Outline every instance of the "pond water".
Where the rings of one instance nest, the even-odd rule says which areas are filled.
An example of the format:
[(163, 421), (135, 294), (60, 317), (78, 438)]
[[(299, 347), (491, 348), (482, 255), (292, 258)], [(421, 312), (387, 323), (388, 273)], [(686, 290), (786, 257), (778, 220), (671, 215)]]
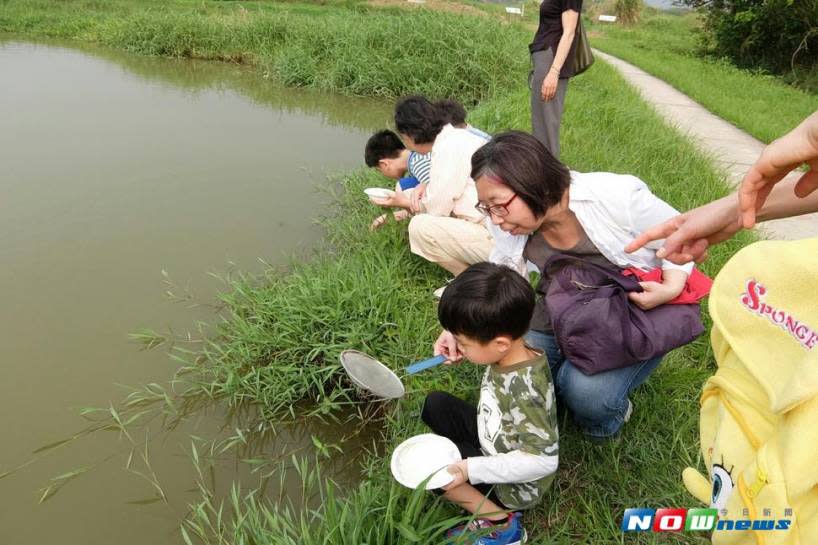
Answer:
[[(361, 166), (366, 137), (389, 121), (390, 104), (276, 87), (243, 67), (213, 63), (149, 58), (53, 43), (33, 43), (0, 39), (0, 236), (2, 240), (0, 343), (5, 380), (0, 381), (0, 474), (28, 461), (37, 448), (74, 434), (86, 425), (78, 413), (82, 407), (115, 405), (129, 390), (119, 386), (168, 381), (177, 365), (161, 351), (140, 351), (127, 334), (144, 327), (185, 332), (198, 320), (213, 320), (212, 308), (171, 302), (165, 296), (164, 270), (178, 291), (191, 292), (197, 301), (210, 301), (221, 285), (206, 273), (229, 269), (260, 270), (259, 258), (276, 265), (314, 245), (321, 233), (312, 221), (327, 206), (315, 187), (329, 183), (326, 176)], [(150, 482), (123, 469), (129, 446), (111, 432), (72, 442), (0, 481), (0, 544), (21, 545), (49, 543), (123, 545), (181, 543), (178, 526), (195, 494), (189, 433), (207, 436), (224, 425), (224, 412), (215, 407), (150, 444), (150, 463), (169, 500), (158, 502)], [(53, 476), (88, 466), (93, 467), (42, 504), (37, 502)], [(285, 434), (287, 442), (309, 443), (308, 431)], [(224, 487), (234, 478), (228, 461), (218, 475)]]

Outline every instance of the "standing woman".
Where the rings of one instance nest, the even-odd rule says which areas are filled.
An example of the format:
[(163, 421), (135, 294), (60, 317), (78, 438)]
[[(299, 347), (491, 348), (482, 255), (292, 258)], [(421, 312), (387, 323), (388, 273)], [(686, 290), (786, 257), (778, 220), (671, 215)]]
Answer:
[(533, 40), (529, 47), (532, 59), (533, 73), (530, 84), (531, 92), (531, 111), (532, 133), (551, 153), (555, 158), (559, 158), (560, 152), (559, 132), (564, 102), (569, 80), (574, 75), (573, 61), (577, 28), (583, 0), (543, 0), (540, 6), (539, 25)]

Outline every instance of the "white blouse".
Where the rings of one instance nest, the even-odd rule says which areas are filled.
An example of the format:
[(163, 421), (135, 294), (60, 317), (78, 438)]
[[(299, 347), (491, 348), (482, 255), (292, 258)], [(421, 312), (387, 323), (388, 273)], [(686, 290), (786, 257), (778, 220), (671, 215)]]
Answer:
[[(571, 181), (569, 197), (569, 207), (574, 213), (590, 239), (604, 257), (621, 268), (634, 267), (647, 271), (656, 268), (680, 270), (690, 274), (694, 266), (693, 262), (680, 265), (656, 258), (656, 253), (665, 240), (652, 241), (632, 254), (625, 253), (624, 247), (644, 231), (679, 214), (675, 209), (654, 195), (643, 181), (634, 176), (601, 172), (585, 173), (571, 171)], [(523, 252), (528, 235), (497, 237), (495, 247), (490, 258), (492, 262), (506, 264), (519, 271), (525, 270)]]

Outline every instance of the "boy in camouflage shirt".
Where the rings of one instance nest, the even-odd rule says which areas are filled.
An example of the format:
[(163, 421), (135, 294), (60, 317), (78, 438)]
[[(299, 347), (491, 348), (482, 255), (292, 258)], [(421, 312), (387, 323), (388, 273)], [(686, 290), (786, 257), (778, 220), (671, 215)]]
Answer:
[(423, 421), (437, 434), (447, 437), (457, 444), (463, 459), (447, 468), (454, 477), (453, 482), (444, 487), (444, 496), (479, 517), (467, 526), (452, 529), (450, 536), (481, 530), (483, 536), (473, 543), (510, 545), (524, 542), (526, 536), (519, 520), (520, 514), (511, 511), (533, 507), (551, 485), (558, 463), (558, 438), (554, 390), (546, 357), (526, 345), (523, 339), (533, 312), (535, 296), (530, 284), (510, 268), (489, 263), (480, 263), (470, 267), (447, 286), (440, 301), (438, 312), (440, 322), (457, 340), (457, 354), (447, 354), (453, 361), (465, 357), (474, 364), (488, 366), (482, 380), (478, 407), (474, 406), (447, 393), (433, 392), (426, 397), (422, 413)]

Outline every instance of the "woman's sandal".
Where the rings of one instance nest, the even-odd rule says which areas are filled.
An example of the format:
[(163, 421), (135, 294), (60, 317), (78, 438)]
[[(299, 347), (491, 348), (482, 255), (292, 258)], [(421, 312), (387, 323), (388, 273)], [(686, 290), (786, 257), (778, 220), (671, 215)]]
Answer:
[(375, 231), (381, 228), (388, 220), (388, 214), (382, 214), (374, 219), (370, 225), (370, 231)]
[[(370, 225), (370, 231), (375, 231), (381, 228), (388, 220), (388, 214), (382, 214), (374, 219)], [(394, 218), (396, 222), (400, 222), (412, 216), (408, 211), (404, 210), (398, 210), (393, 213)]]
[(402, 221), (411, 217), (411, 215), (409, 211), (405, 210), (398, 210), (393, 213), (393, 214), (395, 221), (398, 222)]

